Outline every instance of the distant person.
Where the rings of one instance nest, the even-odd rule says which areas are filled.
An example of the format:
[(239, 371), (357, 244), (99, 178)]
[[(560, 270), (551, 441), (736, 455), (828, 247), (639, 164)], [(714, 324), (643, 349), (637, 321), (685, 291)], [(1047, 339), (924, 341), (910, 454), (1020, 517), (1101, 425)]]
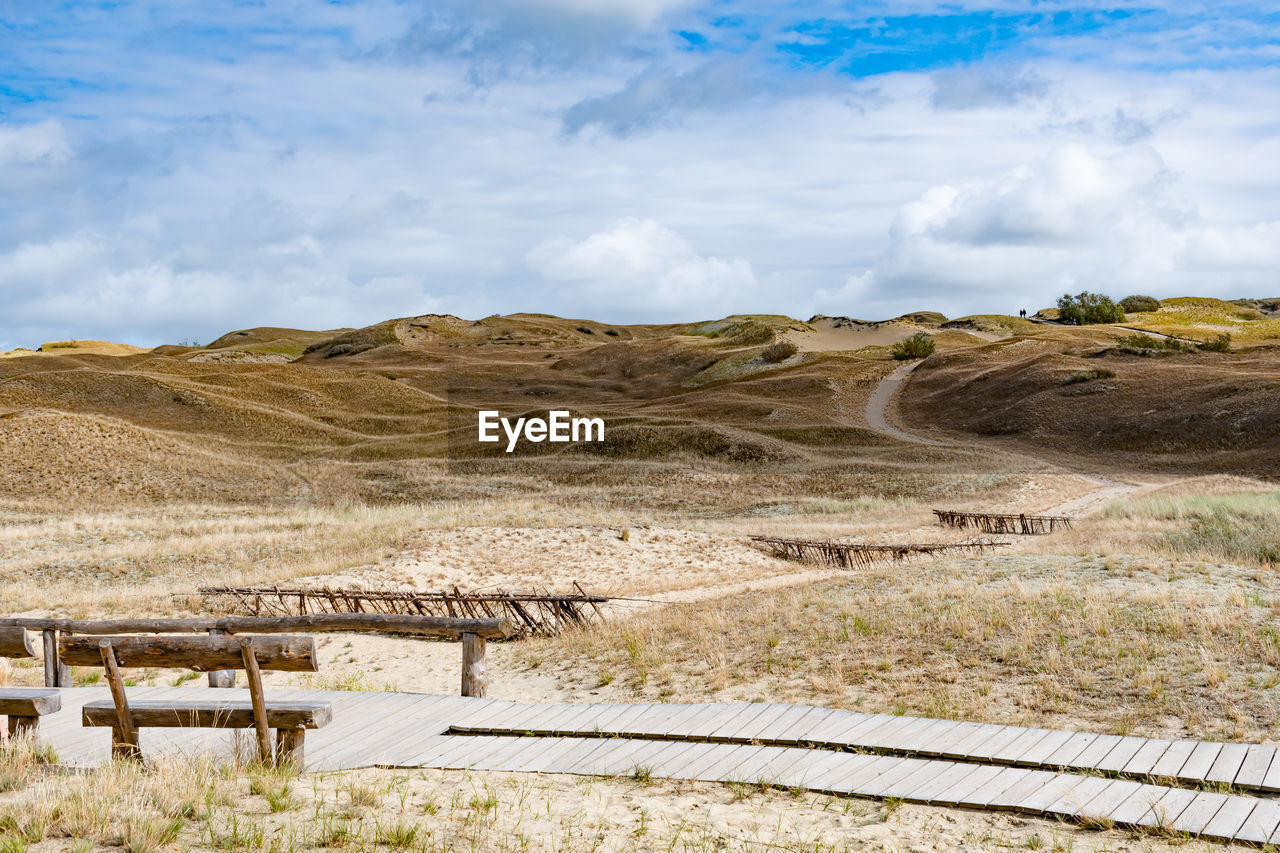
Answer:
[(1025, 318), (1027, 314), (1027, 312), (1025, 309), (1021, 309), (1019, 313), (1020, 318)]

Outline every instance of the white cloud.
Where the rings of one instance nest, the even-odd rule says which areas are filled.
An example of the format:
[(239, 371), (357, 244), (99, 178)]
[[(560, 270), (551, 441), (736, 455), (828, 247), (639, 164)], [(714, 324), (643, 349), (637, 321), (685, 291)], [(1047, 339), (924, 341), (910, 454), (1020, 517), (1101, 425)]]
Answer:
[(39, 123), (23, 126), (0, 125), (0, 168), (41, 164), (56, 165), (67, 160), (72, 155), (62, 126), (58, 121), (48, 120)]
[(993, 312), (1046, 307), (1060, 293), (1085, 289), (1106, 292), (1118, 299), (1135, 291), (1159, 296), (1260, 294), (1276, 289), (1274, 271), (1280, 263), (1280, 220), (1241, 227), (1207, 223), (1194, 207), (1179, 198), (1175, 179), (1153, 148), (1131, 147), (1104, 154), (1071, 144), (995, 178), (934, 187), (900, 208), (890, 229), (888, 246), (872, 266), (849, 277), (841, 289), (820, 291), (819, 300), (887, 305), (907, 300), (943, 310), (982, 304)]
[(557, 237), (540, 243), (528, 255), (528, 263), (547, 279), (575, 284), (574, 295), (593, 307), (611, 312), (610, 317), (640, 313), (674, 320), (718, 316), (735, 313), (731, 307), (756, 299), (757, 284), (749, 263), (739, 258), (724, 259), (699, 255), (689, 242), (654, 220), (628, 217), (579, 241)]

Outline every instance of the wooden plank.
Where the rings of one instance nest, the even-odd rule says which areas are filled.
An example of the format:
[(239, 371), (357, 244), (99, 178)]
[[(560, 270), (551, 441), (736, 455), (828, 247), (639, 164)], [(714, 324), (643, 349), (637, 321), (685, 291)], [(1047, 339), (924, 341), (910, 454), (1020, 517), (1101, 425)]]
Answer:
[(869, 756), (819, 749), (812, 751), (810, 758), (792, 774), (793, 784), (811, 790), (815, 790), (816, 781), (825, 775), (833, 772), (843, 770), (847, 772), (856, 762), (853, 758), (869, 758)]
[(1090, 732), (1075, 732), (1068, 740), (1052, 753), (1042, 759), (1042, 763), (1047, 767), (1063, 768), (1080, 766), (1074, 760), (1090, 745), (1101, 736)]
[(1234, 835), (1233, 839), (1258, 845), (1267, 844), (1276, 844), (1280, 839), (1280, 802), (1273, 800), (1258, 800), (1257, 804)]
[[(969, 742), (979, 735), (988, 738), (1003, 726), (995, 726), (978, 722), (961, 722), (961, 724), (933, 739), (926, 743), (920, 744), (920, 752), (944, 758), (965, 758), (968, 753), (951, 749), (957, 744)], [(951, 752), (960, 752), (951, 757)]]
[(703, 742), (686, 743), (683, 749), (678, 752), (675, 757), (664, 763), (660, 769), (662, 777), (677, 779), (694, 777), (686, 773), (686, 769), (694, 765), (701, 765), (706, 763), (709, 756), (712, 761), (722, 757), (721, 752), (735, 748), (731, 745)]
[(764, 768), (768, 766), (769, 762), (782, 753), (784, 747), (768, 746), (762, 746), (760, 751), (745, 757), (741, 763), (730, 770), (726, 777), (727, 781), (751, 784), (759, 780), (758, 773)]
[(1254, 798), (1228, 794), (1227, 800), (1203, 829), (1201, 833), (1203, 837), (1218, 840), (1233, 840), (1244, 826), (1261, 801)]
[(1181, 769), (1200, 741), (1182, 739), (1173, 741), (1169, 748), (1161, 757), (1151, 769), (1150, 775), (1158, 778), (1177, 779)]
[(1275, 756), (1276, 750), (1275, 746), (1261, 745), (1250, 745), (1247, 750), (1245, 758), (1233, 784), (1237, 787), (1255, 789), (1259, 788)]
[(622, 704), (604, 706), (603, 711), (596, 719), (592, 725), (592, 732), (603, 734), (611, 734), (616, 733), (616, 723), (632, 710), (634, 706)]
[(763, 742), (776, 742), (778, 734), (785, 730), (799, 720), (809, 715), (814, 709), (808, 706), (801, 706), (787, 705), (782, 713), (770, 718), (763, 725), (753, 728), (753, 739), (759, 740)]
[(1227, 795), (1211, 792), (1199, 791), (1192, 801), (1182, 812), (1171, 826), (1176, 831), (1199, 835), (1203, 829), (1229, 799)]
[(1007, 789), (992, 797), (989, 805), (993, 807), (1015, 809), (1019, 808), (1023, 800), (1032, 795), (1061, 774), (1055, 772), (1039, 770), (1027, 770), (1025, 775)]
[(981, 769), (982, 765), (970, 764), (959, 762), (952, 762), (950, 767), (942, 773), (937, 775), (922, 783), (909, 793), (905, 794), (903, 798), (922, 802), (935, 803), (935, 797), (965, 778)]
[(1022, 781), (1027, 775), (1037, 771), (1021, 768), (1013, 768), (1002, 765), (988, 765), (999, 768), (1002, 772), (982, 787), (969, 793), (966, 799), (966, 805), (981, 807), (986, 807), (999, 798), (1003, 793)]
[(1163, 831), (1172, 831), (1175, 823), (1180, 816), (1192, 803), (1200, 792), (1181, 788), (1168, 788), (1163, 796), (1151, 807), (1150, 811), (1136, 821), (1139, 825), (1153, 827)]
[(1159, 760), (1172, 745), (1172, 741), (1148, 739), (1125, 765), (1121, 772), (1132, 775), (1148, 775)]
[(959, 759), (968, 758), (972, 750), (1002, 731), (1005, 727), (991, 724), (966, 723), (961, 727), (928, 744), (929, 751), (944, 758)]
[(1099, 762), (1103, 760), (1110, 751), (1123, 740), (1123, 737), (1114, 735), (1101, 735), (1092, 742), (1073, 759), (1073, 766), (1080, 768), (1094, 768)]
[(31, 716), (39, 716), (53, 713), (61, 709), (61, 692), (55, 688), (24, 688), (7, 687), (0, 689), (0, 715)]
[(1018, 759), (1035, 745), (1053, 732), (1047, 729), (1030, 728), (1024, 730), (1019, 737), (1013, 740), (996, 754), (991, 759), (998, 763), (1009, 764), (1019, 764)]
[[(107, 641), (111, 644), (118, 666), (123, 668), (140, 667), (186, 668), (198, 671), (243, 669), (245, 665), (240, 649), (240, 637), (224, 636), (182, 637), (90, 636), (63, 635), (59, 640), (58, 651), (61, 660), (66, 664), (92, 667), (103, 666), (99, 643)], [(317, 672), (314, 638), (303, 636), (242, 637), (253, 640), (260, 668), (266, 670), (306, 672)]]
[(722, 721), (713, 730), (710, 735), (712, 739), (724, 742), (741, 742), (745, 740), (739, 733), (771, 706), (767, 703), (760, 702), (758, 703), (747, 703), (738, 713), (728, 717)]
[(938, 755), (929, 747), (962, 726), (964, 722), (957, 722), (953, 720), (935, 720), (923, 719), (918, 726), (910, 726), (897, 730), (892, 737), (894, 748), (921, 756), (933, 757)]
[(904, 732), (911, 732), (920, 730), (932, 724), (928, 718), (900, 717), (894, 721), (878, 727), (872, 736), (860, 739), (867, 745), (875, 748), (890, 749), (900, 748), (901, 744), (898, 736)]
[(784, 751), (771, 758), (761, 767), (756, 771), (758, 783), (780, 786), (782, 781), (793, 768), (803, 765), (812, 754), (811, 750), (794, 747), (780, 747)]
[(1108, 817), (1117, 824), (1128, 826), (1136, 826), (1151, 810), (1170, 789), (1164, 786), (1141, 784), (1130, 796), (1112, 810)]
[(1028, 730), (1024, 727), (1012, 726), (1006, 726), (985, 740), (981, 744), (971, 748), (965, 757), (976, 759), (992, 760), (1012, 743), (1022, 736)]
[[(846, 782), (872, 764), (881, 760), (884, 756), (854, 753), (831, 753), (841, 760), (829, 759), (821, 761), (822, 768), (815, 768), (809, 778), (808, 785), (811, 790), (842, 794), (846, 792)], [(904, 763), (919, 762), (915, 759), (904, 759)]]
[(1095, 797), (1081, 805), (1077, 814), (1080, 819), (1103, 823), (1111, 821), (1111, 815), (1120, 805), (1142, 789), (1142, 783), (1131, 780), (1111, 780), (1111, 784), (1107, 785)]
[[(171, 727), (246, 728), (254, 724), (252, 704), (209, 701), (169, 702), (152, 700), (131, 702), (129, 707), (136, 727)], [(303, 703), (271, 701), (266, 708), (267, 721), (270, 728), (318, 728), (332, 721), (332, 709), (328, 703)], [(83, 725), (107, 727), (116, 725), (116, 710), (111, 700), (99, 700), (82, 706)]]
[(655, 708), (660, 707), (650, 703), (640, 703), (632, 706), (610, 722), (604, 730), (610, 733), (622, 735), (631, 732), (633, 724), (638, 720), (642, 719)]
[(671, 736), (689, 740), (710, 741), (710, 735), (726, 721), (741, 714), (745, 703), (716, 703), (703, 706), (703, 712), (695, 717), (675, 726)]
[(508, 717), (523, 707), (510, 702), (490, 698), (486, 698), (477, 706), (468, 712), (460, 714), (454, 724), (461, 730), (479, 730), (484, 728), (486, 721), (500, 719)]
[(828, 735), (829, 743), (853, 746), (874, 746), (874, 738), (876, 730), (887, 724), (900, 720), (901, 716), (877, 714), (860, 719), (854, 718), (849, 721), (849, 725), (844, 731), (838, 731)]
[(709, 768), (727, 766), (728, 762), (740, 760), (743, 756), (743, 751), (754, 749), (750, 746), (708, 742), (701, 744), (697, 744), (693, 746), (706, 746), (712, 748), (696, 753), (691, 748), (688, 754), (689, 760), (684, 762), (672, 771), (680, 778), (697, 780), (707, 778)]
[(505, 750), (490, 752), (486, 757), (475, 764), (475, 769), (494, 770), (519, 767), (524, 757), (531, 755), (541, 748), (545, 746), (545, 739), (538, 737), (528, 736), (510, 738), (511, 742)]
[(1077, 774), (1060, 774), (1046, 784), (1024, 797), (1018, 805), (1019, 810), (1031, 814), (1044, 815), (1048, 813), (1048, 808), (1060, 799), (1068, 797), (1088, 778)]
[(1075, 819), (1085, 811), (1087, 804), (1104, 792), (1115, 780), (1106, 777), (1092, 776), (1080, 777), (1080, 782), (1061, 793), (1057, 799), (1045, 805), (1042, 811), (1048, 816), (1057, 816)]
[(1179, 772), (1180, 779), (1203, 781), (1216, 760), (1223, 744), (1214, 742), (1199, 742)]
[(947, 805), (959, 805), (967, 803), (969, 795), (988, 786), (1000, 775), (1008, 772), (1008, 768), (998, 765), (977, 765), (974, 772), (935, 795), (931, 801), (936, 804)]
[(775, 738), (780, 743), (792, 743), (796, 744), (810, 742), (809, 733), (813, 731), (824, 721), (837, 713), (833, 709), (822, 707), (810, 708), (810, 713), (799, 719), (792, 725), (778, 733)]
[(1235, 743), (1224, 744), (1208, 773), (1204, 777), (1205, 781), (1216, 782), (1232, 783), (1240, 770), (1248, 750), (1247, 745)]
[(815, 725), (814, 729), (808, 733), (808, 737), (812, 742), (826, 744), (834, 743), (833, 736), (843, 731), (847, 731), (853, 726), (871, 719), (874, 715), (840, 709), (834, 709), (833, 714), (819, 724)]
[(1045, 757), (1046, 758), (1068, 742), (1075, 733), (1068, 731), (1053, 731), (1030, 748), (1016, 759), (1019, 765), (1031, 766), (1043, 765)]
[(864, 756), (868, 760), (855, 762), (852, 767), (852, 772), (841, 775), (838, 780), (833, 780), (824, 784), (824, 788), (844, 794), (858, 794), (882, 796), (885, 783), (883, 778), (886, 774), (903, 768), (903, 762), (910, 760), (892, 756)]
[(1113, 772), (1119, 772), (1147, 742), (1145, 738), (1126, 736), (1110, 750), (1104, 758), (1094, 764), (1094, 769)]

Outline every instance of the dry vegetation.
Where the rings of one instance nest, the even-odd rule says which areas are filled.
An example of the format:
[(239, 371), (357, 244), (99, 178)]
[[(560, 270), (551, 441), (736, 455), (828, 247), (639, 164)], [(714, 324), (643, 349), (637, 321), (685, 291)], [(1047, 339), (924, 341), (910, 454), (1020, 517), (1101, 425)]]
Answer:
[[(908, 318), (888, 324), (743, 316), (693, 326), (625, 327), (528, 315), (476, 322), (430, 316), (326, 333), (267, 328), (227, 335), (205, 348), (173, 347), (118, 358), (62, 351), (4, 359), (0, 373), (0, 598), (5, 612), (90, 616), (197, 613), (199, 584), (342, 583), (367, 586), (561, 588), (576, 580), (593, 591), (644, 598), (599, 627), (557, 639), (492, 645), (494, 696), (532, 700), (788, 700), (869, 710), (1123, 733), (1256, 740), (1280, 740), (1280, 593), (1273, 577), (1280, 550), (1280, 494), (1258, 481), (1214, 477), (1146, 490), (1053, 536), (1024, 538), (992, 557), (915, 562), (848, 574), (774, 560), (745, 541), (746, 533), (903, 542), (955, 537), (932, 524), (932, 506), (1043, 512), (1099, 487), (1026, 453), (1066, 459), (1076, 470), (1276, 474), (1276, 367), (1270, 348), (1135, 355), (1116, 348), (1117, 329), (1039, 327), (1011, 317)], [(1013, 818), (733, 786), (460, 773), (368, 771), (287, 779), (247, 766), (198, 760), (70, 773), (28, 747), (0, 752), (0, 849), (253, 850), (896, 850), (931, 843), (950, 849), (1160, 849), (1168, 842)], [(457, 648), (399, 638), (325, 637), (321, 677), (272, 684), (455, 691)], [(604, 444), (509, 457), (481, 454), (468, 439), (480, 404), (521, 413), (560, 405), (605, 415), (611, 428)], [(958, 444), (907, 445), (868, 429), (863, 414), (871, 389), (889, 369), (888, 347), (925, 326), (939, 347), (908, 383), (900, 414), (913, 432), (940, 429)], [(1135, 328), (1221, 331), (1246, 344), (1265, 340), (1268, 321), (1167, 301), (1160, 312), (1130, 318)], [(14, 683), (35, 683), (35, 668), (14, 666)], [(179, 672), (150, 671), (149, 683), (174, 684)]]

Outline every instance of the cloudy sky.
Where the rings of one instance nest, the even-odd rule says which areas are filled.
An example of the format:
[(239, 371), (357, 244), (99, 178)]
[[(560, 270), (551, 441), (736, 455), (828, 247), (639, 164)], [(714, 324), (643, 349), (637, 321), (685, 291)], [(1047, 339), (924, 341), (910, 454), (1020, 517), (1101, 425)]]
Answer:
[(153, 345), (259, 325), (333, 328), (434, 311), (473, 317), (526, 310), (620, 322), (691, 320), (745, 312), (846, 315), (874, 319), (926, 308), (956, 315), (1043, 308), (1064, 291), (1099, 290), (1110, 294), (1280, 296), (1280, 17), (1272, 3), (1116, 2), (673, 0), (305, 0), (40, 3), (0, 0), (0, 349), (75, 336)]

